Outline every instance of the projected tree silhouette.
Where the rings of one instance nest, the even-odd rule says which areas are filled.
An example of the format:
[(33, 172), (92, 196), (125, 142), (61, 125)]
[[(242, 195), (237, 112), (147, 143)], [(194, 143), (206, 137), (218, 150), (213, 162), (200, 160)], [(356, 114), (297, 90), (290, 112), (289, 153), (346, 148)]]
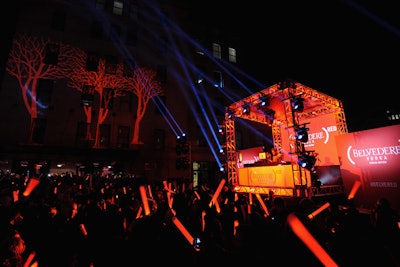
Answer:
[[(67, 85), (82, 92), (89, 87), (94, 89), (92, 93), (97, 93), (99, 97), (99, 109), (96, 124), (96, 129), (93, 147), (97, 148), (101, 146), (100, 139), (100, 126), (105, 120), (109, 112), (109, 105), (114, 97), (115, 98), (124, 95), (124, 92), (123, 88), (125, 84), (123, 74), (123, 63), (112, 64), (114, 69), (108, 69), (105, 58), (98, 58), (96, 66), (88, 66), (88, 53), (80, 49), (76, 49), (71, 63), (71, 71), (68, 75), (69, 81)], [(92, 139), (90, 128), (92, 122), (93, 104), (83, 105), (84, 111), (85, 111), (87, 126), (86, 137), (88, 141)]]
[(6, 71), (17, 79), (22, 94), (23, 102), (31, 118), (30, 129), (29, 142), (32, 142), (32, 137), (35, 119), (38, 118), (38, 109), (37, 92), (38, 86), (41, 79), (53, 80), (64, 77), (68, 71), (69, 60), (71, 55), (72, 50), (65, 45), (44, 38), (24, 35), (20, 34), (15, 36), (9, 55), (8, 61), (6, 67)]
[(136, 112), (136, 118), (134, 121), (133, 130), (134, 128), (133, 136), (130, 144), (141, 144), (144, 142), (140, 141), (140, 125), (142, 120), (144, 116), (149, 102), (152, 97), (160, 96), (164, 94), (161, 84), (156, 78), (156, 72), (152, 69), (141, 67), (137, 67), (134, 71), (133, 77), (127, 77), (125, 81), (126, 81), (127, 85), (125, 88), (133, 93), (137, 96), (138, 100)]

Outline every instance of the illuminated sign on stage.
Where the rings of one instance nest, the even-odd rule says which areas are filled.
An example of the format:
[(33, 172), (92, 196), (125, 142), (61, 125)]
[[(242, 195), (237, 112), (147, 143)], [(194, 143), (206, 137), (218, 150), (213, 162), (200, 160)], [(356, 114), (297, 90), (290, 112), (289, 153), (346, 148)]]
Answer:
[(373, 208), (377, 200), (381, 197), (386, 197), (396, 209), (400, 210), (400, 125), (390, 126), (335, 136), (337, 149), (340, 161), (340, 168), (344, 187), (346, 192), (349, 192), (355, 181), (360, 180), (361, 186), (355, 197), (355, 201), (358, 206), (365, 208)]

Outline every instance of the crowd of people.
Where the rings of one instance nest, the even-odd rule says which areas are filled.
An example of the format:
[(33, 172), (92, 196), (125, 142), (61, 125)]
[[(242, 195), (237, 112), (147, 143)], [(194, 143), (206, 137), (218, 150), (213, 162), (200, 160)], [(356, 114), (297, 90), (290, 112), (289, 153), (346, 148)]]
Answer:
[[(166, 181), (148, 181), (131, 177), (86, 175), (82, 176), (66, 173), (42, 177), (31, 192), (25, 193), (31, 178), (13, 173), (0, 173), (0, 261), (3, 267), (65, 267), (133, 266), (137, 264), (187, 264), (193, 266), (203, 266), (207, 264), (220, 264), (229, 265), (278, 263), (282, 266), (322, 266), (327, 265), (309, 243), (310, 237), (321, 247), (318, 253), (325, 252), (336, 266), (349, 266), (378, 263), (382, 266), (400, 266), (400, 249), (399, 214), (384, 197), (377, 201), (376, 209), (367, 214), (359, 212), (345, 197), (331, 200), (326, 208), (310, 217), (322, 204), (308, 197), (298, 199), (271, 194), (261, 195), (236, 193), (228, 183), (195, 186), (189, 181), (174, 179)], [(299, 233), (298, 227), (309, 233)], [(148, 203), (148, 213), (145, 208), (144, 202)], [(293, 218), (298, 219), (297, 224), (293, 224)], [(217, 185), (223, 185), (220, 192)]]

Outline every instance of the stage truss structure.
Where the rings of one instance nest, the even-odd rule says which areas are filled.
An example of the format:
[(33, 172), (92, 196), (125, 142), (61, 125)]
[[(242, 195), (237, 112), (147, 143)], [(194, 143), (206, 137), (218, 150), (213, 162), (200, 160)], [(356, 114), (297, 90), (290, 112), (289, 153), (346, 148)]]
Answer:
[[(263, 194), (267, 194), (271, 189), (275, 192), (283, 192), (283, 195), (310, 196), (317, 192), (315, 188), (309, 187), (302, 177), (308, 178), (298, 164), (296, 159), (291, 161), (293, 173), (293, 177), (298, 177), (295, 180), (295, 187), (292, 194), (288, 188), (268, 188), (243, 186), (238, 183), (238, 165), (235, 130), (235, 119), (240, 118), (259, 123), (272, 126), (272, 135), (274, 146), (280, 150), (282, 146), (281, 124), (289, 126), (295, 124), (292, 108), (290, 103), (290, 99), (296, 96), (300, 96), (304, 101), (304, 110), (301, 112), (296, 112), (296, 120), (303, 120), (326, 114), (334, 114), (338, 134), (344, 134), (348, 133), (344, 109), (341, 101), (298, 82), (292, 81), (284, 81), (275, 84), (230, 105), (226, 109), (224, 122), (226, 138), (226, 169), (228, 183), (232, 185), (235, 191), (246, 193), (256, 191)], [(259, 107), (262, 97), (279, 98), (283, 102), (284, 110), (284, 115), (279, 118), (271, 120), (270, 117), (266, 116), (264, 111), (257, 108), (250, 108), (250, 112), (244, 113), (243, 106), (248, 105), (251, 107)], [(329, 194), (340, 193), (343, 191), (343, 185), (329, 186)], [(323, 189), (318, 191), (318, 195), (325, 191)], [(289, 147), (296, 147), (297, 144), (293, 144)], [(284, 141), (295, 142), (292, 140), (286, 140)]]

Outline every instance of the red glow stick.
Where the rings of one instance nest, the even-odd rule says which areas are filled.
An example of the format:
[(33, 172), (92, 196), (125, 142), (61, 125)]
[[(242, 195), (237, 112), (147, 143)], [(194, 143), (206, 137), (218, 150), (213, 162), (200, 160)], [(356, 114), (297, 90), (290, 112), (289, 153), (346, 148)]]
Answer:
[(219, 184), (219, 185), (216, 190), (209, 204), (209, 207), (211, 207), (213, 203), (216, 203), (217, 201), (217, 199), (226, 181), (225, 179), (222, 179)]
[(354, 198), (356, 193), (361, 185), (361, 183), (358, 179), (357, 181), (355, 181), (351, 190), (348, 196), (348, 200), (350, 200)]
[(259, 193), (257, 193), (255, 194), (257, 198), (260, 203), (260, 204), (263, 209), (265, 213), (264, 217), (265, 216), (266, 218), (269, 214), (268, 208), (266, 206)]
[(19, 190), (14, 190), (13, 193), (13, 201), (16, 202), (19, 200)]
[(30, 264), (36, 255), (36, 252), (34, 251), (32, 251), (27, 258), (23, 266), (24, 267), (29, 267), (30, 265)]
[(202, 222), (201, 220), (202, 224), (202, 232), (204, 232), (205, 228), (205, 219), (206, 211), (203, 210), (201, 216)]
[(330, 206), (330, 203), (328, 202), (326, 203), (325, 204), (321, 206), (313, 212), (308, 215), (308, 218), (311, 220), (317, 215), (324, 210)]
[(79, 225), (81, 231), (84, 236), (87, 236), (88, 234), (85, 226), (83, 223)]
[(148, 189), (150, 199), (151, 198), (153, 198), (151, 187), (149, 184), (147, 187)]
[(140, 206), (137, 213), (136, 218), (136, 219), (140, 218), (143, 208), (142, 210), (142, 206)]
[(172, 221), (175, 225), (180, 231), (184, 236), (190, 244), (191, 245), (193, 245), (194, 239), (192, 235), (189, 232), (183, 225), (178, 218), (174, 216), (173, 218), (172, 216)]
[(194, 193), (199, 201), (201, 198), (197, 191), (194, 191)]
[(295, 214), (291, 213), (288, 216), (287, 220), (291, 229), (311, 251), (321, 262), (324, 266), (329, 267), (334, 267), (339, 266), (335, 262), (311, 234), (298, 218)]
[(239, 227), (239, 221), (238, 220), (234, 220), (234, 230), (233, 234), (235, 237), (237, 230), (238, 225)]
[(37, 186), (40, 182), (40, 180), (39, 179), (35, 177), (31, 177), (29, 180), (29, 181), (26, 188), (25, 189), (24, 193), (23, 191), (23, 196), (29, 196), (31, 193)]
[(147, 196), (145, 187), (142, 185), (140, 186), (139, 187), (140, 193), (142, 200), (143, 207), (145, 212), (145, 215), (149, 215), (150, 214), (150, 210)]

